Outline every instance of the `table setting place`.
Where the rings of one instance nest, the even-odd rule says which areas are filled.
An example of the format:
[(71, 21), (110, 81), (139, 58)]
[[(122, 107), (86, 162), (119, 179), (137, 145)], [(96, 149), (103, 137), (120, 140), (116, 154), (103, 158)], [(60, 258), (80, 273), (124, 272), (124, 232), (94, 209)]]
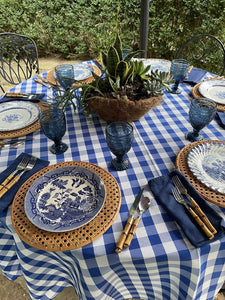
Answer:
[[(69, 65), (60, 65), (49, 71), (27, 80), (25, 87), (21, 85), (0, 96), (0, 154), (5, 161), (0, 174), (0, 218), (7, 220), (10, 215), (13, 230), (25, 245), (23, 249), (37, 249), (44, 253), (59, 253), (84, 255), (87, 250), (87, 260), (99, 255), (96, 249), (104, 245), (107, 257), (116, 261), (129, 260), (134, 254), (134, 260), (142, 259), (149, 243), (156, 254), (155, 246), (166, 247), (166, 243), (156, 231), (164, 229), (174, 245), (173, 250), (167, 250), (171, 254), (179, 248), (184, 252), (188, 249), (194, 258), (197, 248), (208, 247), (223, 240), (225, 233), (224, 213), (225, 203), (225, 141), (223, 141), (223, 120), (218, 115), (225, 108), (224, 78), (212, 78), (210, 73), (192, 66), (184, 59), (165, 60), (152, 58), (153, 59), (132, 59), (142, 63), (150, 76), (159, 70), (174, 80), (169, 83), (169, 89), (163, 89), (160, 102), (137, 120), (113, 120), (107, 121), (96, 114), (92, 117), (84, 116), (82, 110), (76, 112), (72, 109), (79, 106), (76, 102), (80, 87), (88, 85), (106, 74), (101, 60), (97, 60)], [(63, 99), (62, 105), (55, 105), (54, 96)], [(91, 289), (85, 292), (89, 296), (80, 299), (91, 299), (92, 295)], [(122, 299), (120, 294), (108, 299)], [(133, 296), (142, 296), (134, 291)], [(100, 299), (100, 294), (95, 294), (96, 299)]]

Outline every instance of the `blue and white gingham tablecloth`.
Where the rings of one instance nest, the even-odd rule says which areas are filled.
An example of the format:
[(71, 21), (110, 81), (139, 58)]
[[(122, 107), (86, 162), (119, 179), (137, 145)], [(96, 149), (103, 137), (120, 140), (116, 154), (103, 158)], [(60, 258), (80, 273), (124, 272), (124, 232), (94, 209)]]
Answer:
[[(225, 279), (225, 238), (221, 239), (201, 248), (194, 248), (185, 237), (174, 221), (154, 199), (147, 184), (148, 180), (159, 175), (168, 173), (174, 169), (176, 156), (181, 149), (189, 143), (185, 138), (185, 133), (192, 129), (188, 119), (188, 115), (191, 86), (181, 84), (182, 93), (178, 95), (165, 93), (163, 97), (163, 104), (153, 109), (138, 121), (134, 122), (134, 141), (128, 156), (131, 166), (125, 171), (117, 172), (107, 167), (112, 157), (105, 140), (105, 132), (106, 122), (100, 120), (93, 122), (92, 118), (86, 118), (81, 114), (75, 113), (69, 108), (66, 113), (67, 123), (67, 131), (63, 139), (70, 147), (64, 154), (57, 156), (50, 153), (48, 149), (52, 142), (46, 138), (42, 132), (38, 131), (29, 135), (34, 138), (16, 149), (5, 149), (0, 152), (0, 173), (21, 153), (25, 152), (46, 160), (53, 164), (64, 161), (79, 160), (97, 164), (110, 172), (118, 181), (122, 194), (122, 201), (120, 211), (111, 227), (101, 236), (93, 242), (80, 249), (62, 252), (47, 252), (36, 249), (24, 243), (15, 232), (11, 223), (10, 210), (0, 216), (0, 266), (4, 273), (9, 279), (14, 280), (20, 275), (24, 275), (32, 299), (45, 300), (52, 299), (67, 286), (73, 286), (80, 300), (120, 300), (130, 298), (138, 298), (146, 300), (198, 300), (212, 300), (221, 287)], [(129, 249), (125, 250), (120, 254), (115, 254), (115, 247), (128, 217), (128, 211), (141, 186), (145, 188), (144, 195), (151, 197), (151, 207), (142, 217), (138, 229)], [(32, 78), (15, 87), (12, 91), (39, 93), (45, 92), (50, 100), (52, 96), (52, 90), (35, 83)], [(214, 119), (202, 132), (205, 139), (212, 139), (225, 140), (225, 132)], [(224, 218), (225, 209), (212, 205)]]

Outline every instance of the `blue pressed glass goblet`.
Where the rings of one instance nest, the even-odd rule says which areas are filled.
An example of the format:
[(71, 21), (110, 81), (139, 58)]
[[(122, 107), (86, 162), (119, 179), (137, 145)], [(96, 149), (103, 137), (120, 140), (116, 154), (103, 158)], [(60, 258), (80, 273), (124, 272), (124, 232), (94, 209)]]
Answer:
[(203, 128), (208, 124), (209, 124), (215, 115), (217, 110), (217, 104), (213, 100), (206, 98), (199, 98), (197, 99), (193, 99), (190, 106), (189, 115), (189, 119), (191, 124), (193, 128), (193, 131), (186, 134), (186, 139), (192, 142), (197, 141), (203, 140), (203, 136), (198, 132)]
[(52, 108), (54, 109), (49, 109), (44, 111), (40, 113), (39, 118), (41, 128), (46, 136), (50, 139), (54, 141), (54, 144), (50, 147), (50, 151), (54, 154), (61, 154), (65, 152), (68, 148), (67, 144), (63, 143), (61, 140), (65, 133), (66, 129), (66, 121), (64, 112), (62, 110)]
[(113, 122), (106, 126), (106, 138), (107, 144), (112, 153), (117, 157), (113, 159), (112, 158), (111, 164), (114, 169), (118, 171), (124, 170), (128, 168), (129, 167), (129, 163), (128, 159), (124, 157), (126, 153), (130, 150), (133, 140), (134, 137), (133, 132), (133, 126), (130, 124), (126, 122), (118, 121), (120, 122)]
[(57, 80), (60, 84), (65, 90), (71, 87), (74, 82), (74, 70), (73, 65), (69, 65), (65, 64), (66, 65), (60, 65), (55, 67), (55, 72), (56, 78)]
[(171, 62), (170, 72), (171, 78), (175, 80), (175, 83), (172, 88), (171, 93), (177, 94), (181, 93), (181, 91), (178, 87), (180, 83), (181, 82), (183, 81), (186, 76), (187, 76), (190, 65), (188, 61), (183, 59), (175, 59)]

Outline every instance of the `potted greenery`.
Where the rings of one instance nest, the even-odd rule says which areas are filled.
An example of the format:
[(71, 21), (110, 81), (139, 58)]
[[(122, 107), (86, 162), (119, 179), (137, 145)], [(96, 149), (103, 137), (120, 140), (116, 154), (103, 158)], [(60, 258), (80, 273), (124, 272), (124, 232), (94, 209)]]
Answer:
[(117, 35), (113, 46), (110, 47), (107, 53), (101, 53), (100, 58), (103, 74), (99, 76), (93, 73), (94, 80), (90, 83), (75, 87), (71, 90), (71, 94), (79, 88), (79, 93), (75, 93), (77, 94), (79, 108), (82, 108), (85, 115), (89, 115), (94, 110), (100, 117), (106, 121), (125, 121), (129, 122), (137, 120), (140, 118), (155, 106), (161, 103), (161, 98), (163, 94), (163, 88), (170, 89), (171, 80), (169, 78), (169, 73), (156, 70), (150, 70), (150, 66), (145, 67), (143, 61), (139, 60), (134, 60), (133, 58), (139, 55), (141, 51), (131, 52), (123, 59), (122, 44), (119, 35)]

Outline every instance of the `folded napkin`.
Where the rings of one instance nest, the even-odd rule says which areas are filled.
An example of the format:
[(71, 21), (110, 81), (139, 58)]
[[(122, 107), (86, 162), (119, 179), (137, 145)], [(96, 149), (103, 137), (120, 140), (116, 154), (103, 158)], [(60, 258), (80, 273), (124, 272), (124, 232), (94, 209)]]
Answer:
[(216, 115), (217, 115), (218, 124), (224, 129), (225, 129), (225, 112), (221, 111), (217, 111)]
[[(4, 194), (0, 199), (0, 213), (6, 209), (11, 204), (16, 193), (22, 184), (30, 177), (35, 173), (42, 169), (43, 168), (49, 165), (49, 162), (44, 160), (38, 159), (37, 160), (35, 166), (30, 170), (25, 172), (18, 182), (13, 186), (11, 187), (9, 191)], [(7, 169), (0, 174), (0, 183), (4, 181), (16, 168), (19, 163), (22, 159), (23, 157), (27, 157), (28, 158), (32, 156), (26, 153), (21, 153), (13, 162)]]
[(204, 79), (204, 77), (207, 72), (208, 71), (204, 71), (204, 70), (193, 67), (190, 73), (188, 73), (188, 77), (182, 81), (185, 83), (188, 83), (192, 85), (194, 85), (200, 82)]
[(41, 100), (45, 95), (46, 94), (42, 93), (40, 94), (36, 94), (35, 93), (36, 97), (32, 99), (29, 99), (25, 97), (6, 97), (4, 93), (0, 98), (0, 103), (2, 103), (12, 101), (27, 101), (36, 102)]
[[(225, 225), (223, 220), (220, 216), (204, 199), (191, 185), (187, 180), (178, 170), (174, 170), (174, 171), (166, 175), (161, 176), (153, 179), (148, 182), (151, 189), (154, 195), (156, 200), (164, 207), (179, 225), (182, 229), (186, 236), (192, 244), (196, 247), (200, 247), (210, 243), (224, 236), (225, 234)], [(174, 186), (172, 182), (172, 177), (177, 174), (183, 184), (187, 189), (188, 193), (192, 196), (208, 218), (217, 231), (213, 239), (209, 240), (204, 233), (195, 222), (186, 209), (182, 204), (177, 203), (172, 194), (172, 189)]]

